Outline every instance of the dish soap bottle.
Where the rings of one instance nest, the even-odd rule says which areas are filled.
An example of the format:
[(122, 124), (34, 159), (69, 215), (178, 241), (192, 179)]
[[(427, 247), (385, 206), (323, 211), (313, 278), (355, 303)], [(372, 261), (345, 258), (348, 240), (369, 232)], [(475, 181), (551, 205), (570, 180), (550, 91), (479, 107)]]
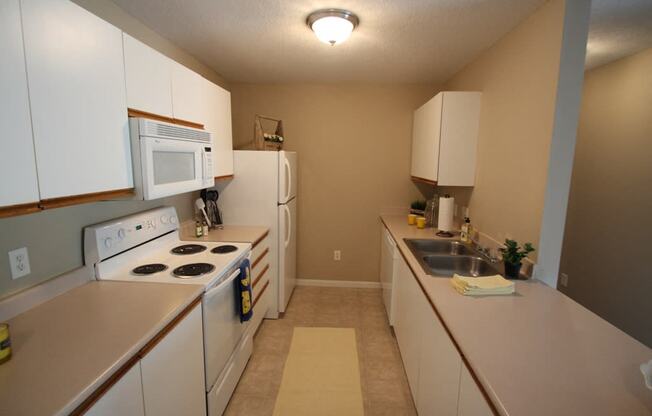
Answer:
[(470, 243), (472, 238), (473, 231), (472, 226), (470, 222), (470, 218), (469, 217), (465, 217), (464, 219), (464, 223), (461, 228), (461, 241), (465, 243)]

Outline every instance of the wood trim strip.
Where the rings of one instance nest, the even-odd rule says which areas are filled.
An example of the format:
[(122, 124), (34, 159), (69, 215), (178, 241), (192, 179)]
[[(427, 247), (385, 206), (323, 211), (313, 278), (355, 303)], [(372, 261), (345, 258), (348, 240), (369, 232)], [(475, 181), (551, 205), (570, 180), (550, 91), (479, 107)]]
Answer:
[(154, 347), (187, 315), (193, 310), (195, 306), (201, 302), (202, 294), (196, 298), (182, 311), (131, 358), (113, 374), (99, 387), (95, 391), (70, 413), (70, 416), (79, 416), (84, 414), (115, 384)]
[(269, 285), (269, 280), (267, 280), (265, 284), (261, 290), (255, 298), (253, 303), (253, 307), (255, 307), (255, 306), (258, 301), (262, 296), (265, 291)]
[(260, 263), (260, 262), (263, 258), (269, 251), (269, 250), (268, 246), (258, 257), (258, 258), (253, 261), (251, 268), (253, 269), (256, 265)]
[(411, 178), (413, 181), (420, 182), (435, 186), (438, 184), (436, 183), (438, 182), (427, 179), (415, 176), (411, 176)]
[(269, 264), (267, 264), (259, 275), (257, 276), (252, 284), (252, 288), (256, 288), (255, 287), (262, 278), (269, 268)]
[(41, 211), (41, 207), (40, 207), (38, 202), (31, 203), (21, 204), (0, 207), (0, 218), (24, 215), (34, 213)]
[[(410, 270), (413, 277), (416, 281), (420, 289), (430, 305), (431, 308), (439, 320), (441, 324), (454, 346), (475, 382), (495, 416), (501, 415), (496, 406), (477, 377), (457, 342), (430, 297), (429, 297), (425, 288), (416, 276), (417, 272), (412, 267), (406, 256), (397, 244), (398, 250), (406, 264)], [(387, 224), (381, 219), (384, 226), (389, 231)]]
[(113, 190), (77, 195), (40, 200), (39, 206), (43, 209), (47, 209), (58, 208), (72, 205), (81, 204), (120, 197), (125, 197), (134, 195), (134, 188), (127, 188), (123, 189)]
[(269, 235), (269, 228), (267, 231), (255, 241), (252, 244), (252, 249), (255, 247), (264, 239)]
[(199, 123), (194, 122), (160, 115), (139, 110), (130, 108), (128, 108), (128, 117), (137, 117), (146, 118), (159, 121), (176, 124), (184, 126), (193, 128), (204, 129), (204, 125)]
[(229, 174), (229, 175), (216, 176), (215, 175), (214, 180), (222, 180), (235, 178), (233, 174)]

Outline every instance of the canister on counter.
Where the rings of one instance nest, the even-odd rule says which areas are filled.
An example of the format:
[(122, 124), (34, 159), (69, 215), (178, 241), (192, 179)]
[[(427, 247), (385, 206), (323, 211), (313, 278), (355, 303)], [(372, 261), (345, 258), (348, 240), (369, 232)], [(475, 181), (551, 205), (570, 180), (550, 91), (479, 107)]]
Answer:
[(2, 364), (10, 359), (12, 354), (11, 349), (11, 344), (9, 330), (9, 325), (6, 323), (0, 323), (0, 364)]

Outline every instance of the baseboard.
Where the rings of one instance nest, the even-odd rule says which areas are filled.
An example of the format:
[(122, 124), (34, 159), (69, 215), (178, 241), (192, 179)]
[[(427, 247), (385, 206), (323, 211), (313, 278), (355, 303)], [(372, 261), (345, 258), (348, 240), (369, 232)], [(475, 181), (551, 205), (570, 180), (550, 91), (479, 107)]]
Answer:
[(296, 285), (299, 286), (329, 287), (356, 288), (370, 288), (377, 289), (381, 288), (380, 282), (357, 281), (339, 280), (327, 280), (305, 279), (296, 279)]

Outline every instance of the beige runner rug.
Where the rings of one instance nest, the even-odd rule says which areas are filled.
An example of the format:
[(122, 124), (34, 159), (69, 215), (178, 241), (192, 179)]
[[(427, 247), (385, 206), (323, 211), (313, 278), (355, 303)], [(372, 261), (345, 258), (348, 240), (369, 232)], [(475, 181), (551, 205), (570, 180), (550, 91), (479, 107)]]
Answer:
[(308, 328), (296, 327), (294, 331), (289, 354), (286, 361), (281, 385), (275, 405), (274, 416), (331, 416), (335, 415), (348, 416), (362, 416), (364, 411), (362, 398), (355, 332), (353, 328)]

